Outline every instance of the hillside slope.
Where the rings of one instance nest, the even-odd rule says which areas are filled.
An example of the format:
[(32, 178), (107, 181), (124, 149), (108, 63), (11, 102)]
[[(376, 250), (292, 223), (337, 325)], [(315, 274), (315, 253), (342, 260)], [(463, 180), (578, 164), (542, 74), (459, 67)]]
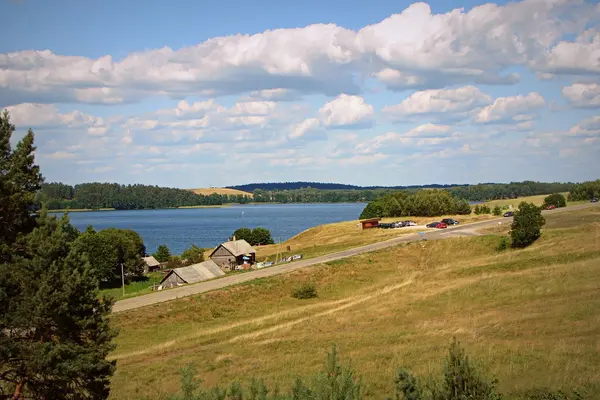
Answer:
[(214, 193), (221, 195), (232, 195), (230, 196), (243, 195), (252, 198), (253, 194), (249, 192), (241, 190), (230, 188), (199, 188), (195, 189), (188, 189), (197, 194), (208, 196)]

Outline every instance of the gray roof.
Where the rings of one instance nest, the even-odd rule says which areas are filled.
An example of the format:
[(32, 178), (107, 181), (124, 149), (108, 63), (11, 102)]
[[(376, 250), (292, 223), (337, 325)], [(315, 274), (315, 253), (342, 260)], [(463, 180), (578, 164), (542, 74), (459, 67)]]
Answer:
[(142, 257), (144, 261), (148, 267), (160, 266), (160, 264), (153, 256), (149, 256), (147, 257)]
[(180, 277), (185, 283), (194, 283), (219, 277), (226, 274), (211, 260), (208, 260), (201, 263), (174, 269), (162, 279), (161, 283), (166, 280), (171, 273), (174, 273)]
[(256, 253), (255, 249), (245, 240), (241, 239), (241, 240), (230, 241), (222, 243), (221, 245), (230, 252), (230, 253), (236, 257), (242, 255), (252, 253)]

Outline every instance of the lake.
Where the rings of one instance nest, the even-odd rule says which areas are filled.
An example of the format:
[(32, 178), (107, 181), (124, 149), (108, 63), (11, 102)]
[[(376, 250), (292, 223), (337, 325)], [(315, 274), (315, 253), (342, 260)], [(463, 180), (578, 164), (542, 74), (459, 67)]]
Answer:
[(365, 203), (323, 203), (319, 204), (275, 204), (235, 205), (219, 208), (111, 211), (75, 212), (69, 214), (72, 224), (82, 232), (90, 224), (97, 230), (111, 228), (130, 229), (139, 233), (143, 239), (149, 253), (153, 253), (159, 244), (166, 244), (173, 254), (179, 254), (193, 244), (206, 248), (213, 247), (226, 240), (237, 229), (241, 227), (255, 228), (260, 226), (269, 229), (275, 241), (279, 240), (283, 241), (307, 229), (318, 225), (357, 219), (366, 205)]

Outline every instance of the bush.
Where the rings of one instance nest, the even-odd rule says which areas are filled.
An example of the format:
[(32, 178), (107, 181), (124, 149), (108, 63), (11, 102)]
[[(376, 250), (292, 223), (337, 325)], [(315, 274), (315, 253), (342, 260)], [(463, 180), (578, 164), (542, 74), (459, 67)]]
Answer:
[(274, 244), (274, 241), (269, 230), (261, 227), (258, 227), (252, 230), (248, 228), (241, 228), (237, 229), (234, 233), (236, 240), (246, 240), (251, 246), (260, 245)]
[(157, 250), (153, 255), (155, 259), (159, 262), (165, 262), (169, 261), (171, 257), (171, 253), (169, 249), (165, 244), (162, 244), (158, 246)]
[(535, 205), (530, 203), (522, 202), (514, 216), (510, 233), (512, 241), (512, 247), (519, 248), (527, 247), (541, 236), (541, 228), (545, 223), (545, 219), (541, 214), (541, 210)]
[(204, 261), (204, 249), (199, 247), (193, 244), (189, 249), (185, 250), (181, 255), (181, 260), (186, 260), (185, 265), (191, 265), (200, 263)]
[(292, 292), (292, 297), (299, 299), (306, 299), (315, 298), (318, 296), (316, 288), (316, 285), (313, 283), (305, 283), (299, 287), (294, 289)]
[(167, 270), (168, 269), (172, 269), (179, 268), (185, 266), (183, 262), (180, 257), (176, 256), (171, 256), (168, 261), (166, 265)]
[(565, 196), (559, 193), (555, 193), (548, 196), (544, 199), (543, 207), (544, 209), (551, 205), (557, 208), (566, 207), (566, 200)]
[(493, 215), (498, 216), (500, 216), (502, 213), (502, 208), (498, 205), (496, 205), (493, 210)]
[(509, 248), (510, 246), (510, 240), (508, 237), (504, 236), (501, 239), (501, 240), (497, 247), (497, 251), (503, 251)]

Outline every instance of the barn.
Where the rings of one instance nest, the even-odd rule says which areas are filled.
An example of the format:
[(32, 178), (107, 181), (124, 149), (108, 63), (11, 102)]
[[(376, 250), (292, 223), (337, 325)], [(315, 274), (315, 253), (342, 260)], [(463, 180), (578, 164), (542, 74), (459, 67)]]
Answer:
[(211, 259), (203, 262), (185, 267), (177, 268), (172, 270), (161, 280), (160, 284), (161, 288), (169, 288), (187, 284), (195, 283), (219, 277), (225, 275), (225, 274)]
[(256, 253), (255, 249), (250, 244), (244, 240), (235, 240), (222, 243), (213, 250), (209, 257), (216, 264), (224, 271), (229, 271), (233, 270), (238, 266), (246, 264), (251, 265), (255, 263)]

